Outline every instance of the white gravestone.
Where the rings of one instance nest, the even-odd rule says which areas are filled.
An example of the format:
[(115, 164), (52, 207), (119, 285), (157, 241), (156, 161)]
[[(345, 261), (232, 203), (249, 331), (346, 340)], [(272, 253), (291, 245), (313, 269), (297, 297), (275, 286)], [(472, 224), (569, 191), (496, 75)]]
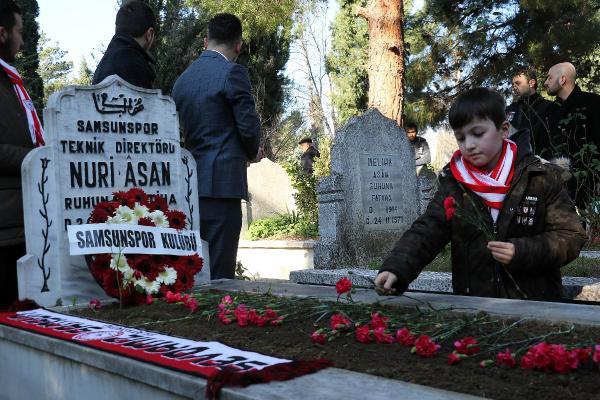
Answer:
[(361, 116), (352, 118), (336, 135), (331, 154), (331, 175), (319, 180), (317, 191), (319, 206), (319, 240), (315, 246), (314, 262), (317, 269), (333, 269), (365, 267), (384, 258), (401, 235), (418, 216), (418, 201), (414, 154), (405, 134), (394, 121), (386, 118), (376, 109), (372, 109)]
[[(174, 101), (157, 90), (138, 88), (113, 75), (96, 86), (81, 86), (69, 87), (51, 96), (44, 111), (44, 116), (47, 145), (31, 151), (22, 164), (24, 210), (27, 254), (18, 261), (19, 298), (31, 298), (43, 306), (53, 306), (58, 303), (82, 302), (106, 296), (89, 271), (84, 256), (70, 256), (67, 229), (69, 224), (85, 224), (94, 206), (99, 202), (112, 199), (112, 193), (138, 187), (150, 195), (160, 195), (166, 199), (170, 209), (179, 209), (187, 214), (188, 229), (199, 230), (196, 163), (192, 155), (180, 147), (179, 124)], [(202, 250), (205, 265), (196, 278), (196, 283), (210, 280), (207, 244), (203, 243)]]

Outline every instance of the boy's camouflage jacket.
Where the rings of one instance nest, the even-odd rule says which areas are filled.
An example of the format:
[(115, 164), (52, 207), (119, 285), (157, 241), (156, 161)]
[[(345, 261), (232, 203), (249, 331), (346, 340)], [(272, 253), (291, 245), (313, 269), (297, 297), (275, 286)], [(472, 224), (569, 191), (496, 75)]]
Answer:
[[(391, 271), (399, 277), (396, 286), (397, 293), (403, 293), (425, 266), (431, 262), (447, 243), (451, 241), (453, 291), (457, 294), (490, 297), (526, 298), (540, 300), (561, 300), (562, 292), (560, 268), (576, 258), (586, 239), (586, 235), (572, 202), (565, 190), (560, 168), (548, 163), (532, 154), (528, 145), (529, 135), (526, 131), (516, 133), (518, 148), (517, 161), (511, 187), (495, 226), (487, 208), (478, 196), (466, 191), (453, 177), (447, 164), (440, 174), (438, 191), (426, 210), (403, 235), (384, 261), (380, 271)], [(494, 260), (486, 246), (490, 238), (484, 233), (483, 224), (489, 233), (495, 232), (495, 240), (512, 242), (515, 246), (515, 256), (509, 265), (504, 266)], [(454, 196), (458, 212), (449, 222), (446, 218), (443, 202), (448, 196)]]

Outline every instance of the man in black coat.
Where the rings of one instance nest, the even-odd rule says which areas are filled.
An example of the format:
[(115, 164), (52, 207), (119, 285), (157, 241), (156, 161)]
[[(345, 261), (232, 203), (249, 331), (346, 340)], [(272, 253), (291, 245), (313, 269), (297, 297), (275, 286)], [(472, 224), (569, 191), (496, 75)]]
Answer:
[(313, 146), (311, 138), (307, 137), (308, 138), (304, 138), (298, 142), (300, 148), (302, 152), (301, 159), (301, 166), (304, 174), (309, 175), (313, 175), (313, 165), (315, 157), (320, 157), (319, 151)]
[(126, 81), (136, 86), (151, 89), (156, 75), (153, 68), (155, 61), (149, 52), (153, 42), (156, 28), (156, 19), (151, 8), (141, 1), (133, 0), (128, 2), (119, 9), (116, 18), (116, 26), (115, 33), (103, 57), (98, 65), (93, 78), (93, 84), (97, 84), (110, 75), (116, 74)]
[(550, 131), (555, 124), (558, 113), (558, 105), (543, 98), (537, 91), (537, 73), (533, 70), (528, 68), (524, 68), (517, 71), (512, 79), (512, 87), (516, 98), (506, 109), (507, 119), (516, 130), (528, 129), (531, 132), (533, 153), (545, 156), (549, 156), (548, 152)]
[(584, 209), (593, 199), (597, 199), (600, 195), (600, 173), (596, 166), (600, 159), (600, 95), (582, 91), (576, 83), (576, 69), (571, 63), (561, 63), (553, 66), (549, 69), (547, 78), (544, 84), (547, 90), (548, 94), (556, 96), (556, 101), (559, 105), (557, 123), (553, 130), (550, 144), (554, 156), (561, 156), (568, 157), (571, 162), (571, 171), (574, 177), (569, 181), (569, 192), (579, 208)]
[(0, 0), (0, 251), (1, 257), (0, 268), (0, 310), (9, 306), (17, 299), (17, 260), (25, 254), (25, 243), (21, 186), (21, 165), (28, 152), (38, 145), (44, 145), (43, 132), (33, 104), (25, 96), (26, 90), (18, 73), (10, 64), (14, 63), (16, 55), (23, 44), (22, 37), (23, 26), (20, 8), (11, 0)]

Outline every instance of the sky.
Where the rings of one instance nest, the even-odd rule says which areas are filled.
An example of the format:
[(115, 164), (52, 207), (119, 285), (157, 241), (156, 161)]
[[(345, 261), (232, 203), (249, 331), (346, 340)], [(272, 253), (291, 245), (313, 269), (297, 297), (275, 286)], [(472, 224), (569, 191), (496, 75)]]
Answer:
[(68, 52), (66, 58), (73, 62), (76, 70), (81, 58), (85, 57), (92, 67), (96, 65), (91, 56), (95, 49), (100, 49), (107, 46), (114, 32), (114, 24), (117, 8), (117, 0), (38, 0), (40, 12), (37, 20), (41, 30), (45, 32), (51, 42), (58, 42), (61, 49)]

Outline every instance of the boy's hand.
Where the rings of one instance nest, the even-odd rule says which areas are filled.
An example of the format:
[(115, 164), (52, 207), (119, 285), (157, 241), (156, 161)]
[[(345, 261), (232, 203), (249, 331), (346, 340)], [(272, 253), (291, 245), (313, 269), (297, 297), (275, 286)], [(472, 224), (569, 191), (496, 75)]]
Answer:
[(491, 252), (494, 259), (503, 264), (509, 264), (515, 256), (515, 248), (513, 243), (509, 242), (491, 241), (487, 243), (487, 247)]
[(396, 290), (393, 285), (397, 282), (398, 278), (394, 273), (387, 271), (379, 273), (375, 280), (375, 288), (376, 292), (380, 295), (388, 295), (395, 294)]

